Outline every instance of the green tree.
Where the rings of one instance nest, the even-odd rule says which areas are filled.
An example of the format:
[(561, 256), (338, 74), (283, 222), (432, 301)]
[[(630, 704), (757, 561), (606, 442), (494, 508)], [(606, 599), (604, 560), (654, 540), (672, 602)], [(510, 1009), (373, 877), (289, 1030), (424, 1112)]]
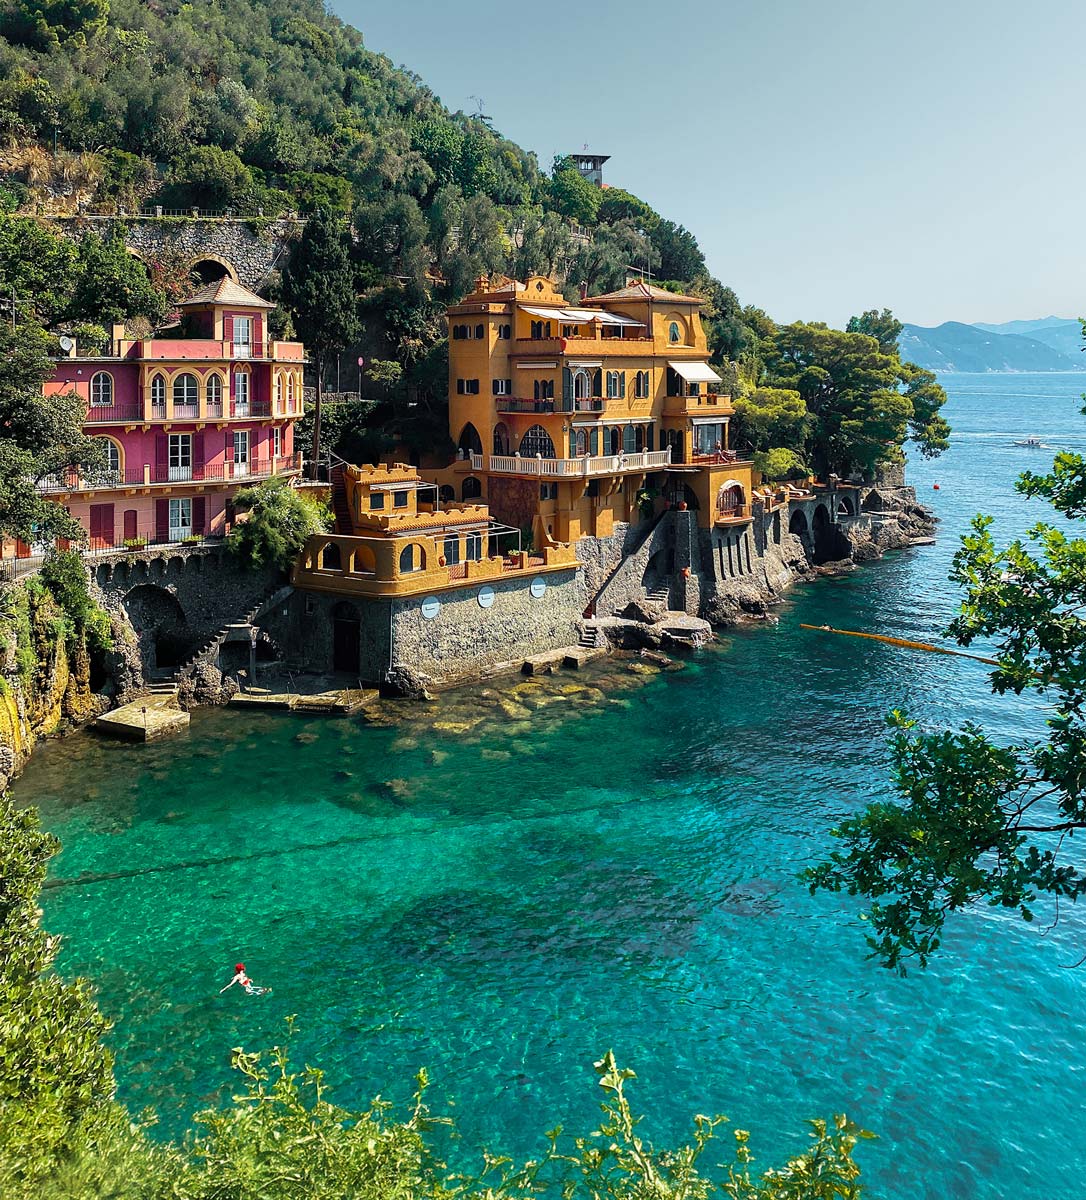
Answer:
[(109, 1024), (95, 1008), (87, 982), (63, 983), (51, 970), (60, 941), (40, 930), (39, 896), (48, 860), (58, 847), (54, 838), (41, 831), (35, 809), (18, 809), (7, 794), (0, 796), (0, 1006), (0, 1106), (5, 1114), (0, 1124), (0, 1192), (6, 1196), (43, 1195), (60, 1158), (78, 1146), (95, 1118), (109, 1116), (114, 1089), (111, 1059), (101, 1040)]
[(291, 312), (296, 330), (316, 363), (316, 383), (310, 470), (316, 472), (319, 458), (321, 411), (324, 373), (330, 356), (351, 344), (361, 333), (354, 266), (352, 262), (350, 238), (346, 224), (321, 209), (309, 220), (284, 273), (281, 299)]
[(85, 402), (72, 392), (43, 396), (43, 383), (53, 375), (52, 340), (38, 325), (20, 325), (14, 334), (7, 324), (0, 326), (0, 427), (5, 431), (0, 441), (0, 534), (34, 542), (63, 538), (83, 540), (83, 527), (60, 505), (43, 496), (38, 488), (44, 480), (74, 472), (92, 477), (106, 468), (102, 440), (86, 437), (81, 430), (86, 413)]
[(736, 415), (733, 439), (736, 444), (748, 443), (754, 451), (765, 452), (774, 447), (789, 449), (801, 456), (805, 446), (811, 421), (804, 401), (797, 390), (761, 387), (733, 399)]
[(195, 146), (185, 152), (171, 163), (168, 180), (173, 196), (184, 204), (209, 209), (237, 207), (253, 189), (254, 175), (234, 151), (224, 150), (217, 146)]
[(165, 316), (166, 296), (154, 287), (143, 263), (128, 252), (120, 232), (115, 230), (105, 241), (93, 233), (85, 234), (77, 249), (75, 284), (68, 313), (69, 318), (100, 322), (121, 322), (134, 317), (144, 317), (153, 323)]
[(876, 338), (883, 353), (892, 354), (898, 353), (898, 340), (903, 327), (902, 323), (895, 318), (889, 309), (884, 308), (881, 312), (875, 309), (865, 311), (862, 315), (850, 317), (845, 331), (852, 333), (861, 333)]
[(68, 311), (76, 276), (76, 250), (72, 243), (61, 237), (33, 218), (8, 216), (0, 214), (0, 298), (10, 302), (14, 291), (17, 319), (35, 318), (49, 328)]
[(869, 471), (904, 442), (911, 408), (897, 390), (899, 363), (895, 355), (884, 353), (872, 336), (829, 329), (826, 325), (797, 323), (778, 328), (764, 348), (768, 384), (798, 392), (813, 417), (808, 444), (809, 456), (819, 471), (847, 475), (856, 469)]
[[(951, 578), (965, 589), (965, 600), (947, 633), (963, 646), (995, 640), (998, 665), (990, 676), (994, 693), (1033, 694), (1049, 706), (1046, 737), (998, 745), (976, 724), (925, 733), (902, 713), (891, 714), (893, 779), (899, 799), (874, 805), (834, 830), (842, 847), (806, 875), (812, 887), (860, 895), (870, 902), (868, 943), (884, 965), (902, 970), (911, 958), (924, 965), (939, 945), (946, 918), (960, 909), (981, 903), (1016, 911), (1028, 922), (1038, 902), (1057, 904), (1086, 895), (1086, 871), (1067, 852), (1065, 840), (1086, 826), (1086, 546), (1086, 538), (1042, 520), (1026, 537), (999, 548), (991, 535), (991, 518), (978, 516), (955, 557)], [(1086, 517), (1086, 457), (1061, 451), (1048, 475), (1024, 474), (1016, 486), (1024, 496), (1044, 498), (1062, 516), (1076, 523)]]
[(598, 220), (602, 223), (610, 224), (624, 220), (631, 220), (642, 229), (649, 229), (659, 221), (659, 216), (648, 204), (631, 193), (620, 188), (608, 187), (604, 191), (597, 215)]
[(659, 272), (662, 279), (688, 282), (694, 280), (705, 271), (705, 259), (694, 235), (682, 226), (668, 220), (659, 219), (648, 232), (651, 241), (659, 257)]
[(937, 381), (935, 374), (912, 363), (906, 362), (901, 365), (900, 376), (905, 385), (905, 396), (911, 405), (912, 411), (909, 421), (910, 436), (924, 457), (935, 457), (949, 448), (951, 427), (941, 414), (941, 410), (947, 399), (945, 391)]
[(552, 208), (566, 218), (583, 225), (592, 225), (596, 223), (603, 193), (599, 187), (585, 178), (568, 158), (557, 158), (548, 188), (548, 199)]
[(275, 477), (238, 492), (235, 501), (238, 511), (247, 514), (246, 519), (236, 525), (227, 538), (227, 547), (253, 569), (275, 566), (285, 570), (293, 565), (309, 537), (328, 528), (329, 516), (326, 506), (306, 493), (292, 487), (285, 478)]
[(652, 244), (633, 222), (627, 220), (597, 229), (589, 242), (581, 245), (568, 264), (567, 276), (572, 283), (586, 282), (590, 294), (599, 294), (622, 287), (626, 282), (631, 266), (654, 270), (659, 264), (658, 256)]

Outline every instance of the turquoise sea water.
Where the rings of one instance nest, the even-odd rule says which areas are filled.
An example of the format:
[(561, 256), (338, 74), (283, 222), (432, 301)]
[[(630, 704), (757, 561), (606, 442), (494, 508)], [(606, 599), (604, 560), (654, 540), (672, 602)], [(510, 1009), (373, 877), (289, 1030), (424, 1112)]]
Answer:
[[(936, 964), (902, 979), (868, 962), (854, 902), (805, 893), (795, 874), (828, 851), (836, 819), (886, 794), (883, 714), (901, 705), (930, 725), (974, 719), (1009, 740), (1042, 720), (1030, 702), (991, 697), (982, 665), (801, 631), (800, 621), (935, 638), (956, 605), (946, 574), (957, 537), (974, 511), (993, 512), (1003, 534), (1023, 531), (1041, 512), (1012, 493), (1014, 475), (1051, 457), (1011, 443), (1033, 433), (1055, 446), (1086, 446), (1086, 422), (1077, 416), (1081, 376), (948, 376), (954, 449), (935, 463), (914, 463), (911, 478), (942, 519), (938, 546), (890, 556), (850, 577), (796, 590), (776, 626), (739, 631), (680, 671), (642, 680), (617, 663), (557, 684), (604, 683), (611, 700), (541, 690), (520, 695), (532, 714), (511, 719), (479, 692), (444, 697), (437, 712), (405, 704), (394, 728), (220, 712), (197, 714), (186, 738), (134, 749), (84, 735), (44, 747), (15, 789), (64, 841), (45, 900), (47, 927), (65, 935), (62, 969), (92, 976), (110, 1016), (124, 1100), (157, 1108), (167, 1133), (185, 1129), (195, 1108), (229, 1093), (228, 1049), (281, 1041), (285, 1015), (298, 1014), (295, 1054), (321, 1064), (343, 1102), (407, 1094), (416, 1067), (430, 1069), (435, 1102), (455, 1101), (466, 1154), (480, 1144), (528, 1155), (555, 1122), (585, 1131), (597, 1113), (592, 1060), (609, 1047), (640, 1074), (633, 1094), (658, 1142), (681, 1137), (693, 1112), (722, 1111), (753, 1133), (755, 1153), (766, 1165), (803, 1145), (803, 1119), (843, 1110), (881, 1136), (860, 1152), (873, 1195), (893, 1200), (954, 1197), (1048, 1199), (1079, 1194), (1086, 1158), (1082, 1113), (1086, 973), (1065, 969), (1086, 951), (1086, 913), (1072, 909), (1049, 935), (987, 908), (956, 919)], [(216, 994), (239, 959), (272, 995)]]

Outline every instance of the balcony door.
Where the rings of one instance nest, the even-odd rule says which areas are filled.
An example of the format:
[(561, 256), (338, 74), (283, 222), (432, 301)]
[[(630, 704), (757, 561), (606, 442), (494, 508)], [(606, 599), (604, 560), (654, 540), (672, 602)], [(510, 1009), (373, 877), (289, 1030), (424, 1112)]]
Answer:
[(245, 476), (249, 474), (250, 468), (250, 437), (248, 429), (233, 432), (233, 476)]
[(233, 320), (233, 357), (238, 358), (250, 358), (252, 353), (253, 331), (253, 323), (252, 318), (235, 316)]
[(182, 498), (169, 500), (169, 540), (173, 542), (182, 541), (192, 534), (192, 498)]
[(193, 479), (193, 459), (192, 446), (193, 440), (191, 434), (169, 434), (169, 442), (168, 477), (170, 482), (184, 481)]

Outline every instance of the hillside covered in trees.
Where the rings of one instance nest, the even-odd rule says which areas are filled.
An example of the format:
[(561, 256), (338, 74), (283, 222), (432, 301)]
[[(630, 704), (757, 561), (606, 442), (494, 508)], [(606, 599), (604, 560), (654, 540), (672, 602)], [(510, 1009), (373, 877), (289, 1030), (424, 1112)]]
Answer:
[[(910, 433), (924, 451), (939, 451), (946, 439), (933, 377), (920, 390), (892, 344), (873, 342), (861, 328), (847, 334), (805, 324), (782, 329), (709, 273), (695, 236), (620, 187), (597, 188), (562, 158), (543, 170), (534, 156), (500, 135), (486, 118), (447, 110), (421, 80), (364, 46), (363, 35), (329, 14), (317, 0), (160, 0), (1, 0), (0, 13), (0, 290), (17, 292), (20, 316), (53, 331), (81, 329), (88, 345), (107, 321), (137, 319), (155, 324), (190, 281), (152, 277), (151, 295), (114, 238), (71, 261), (72, 284), (41, 270), (50, 217), (79, 210), (124, 214), (152, 206), (232, 212), (256, 222), (289, 211), (321, 215), (301, 253), (264, 290), (282, 304), (280, 330), (296, 329), (327, 364), (345, 349), (365, 357), (360, 401), (327, 407), (321, 443), (357, 460), (388, 450), (394, 434), (420, 453), (447, 453), (445, 306), (463, 296), (479, 273), (546, 274), (597, 293), (624, 285), (631, 266), (650, 272), (656, 282), (701, 295), (714, 361), (732, 395), (749, 401), (735, 431), (766, 472), (779, 477), (814, 470), (866, 470), (893, 456)], [(314, 261), (337, 263), (335, 280), (314, 277)], [(110, 275), (109, 287), (94, 287), (98, 261)], [(336, 321), (318, 300), (337, 292)]]

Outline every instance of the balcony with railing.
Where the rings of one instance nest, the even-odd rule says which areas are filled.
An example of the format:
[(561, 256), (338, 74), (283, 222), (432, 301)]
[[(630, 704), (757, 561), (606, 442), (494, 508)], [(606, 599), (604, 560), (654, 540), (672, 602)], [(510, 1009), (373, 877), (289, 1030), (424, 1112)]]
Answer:
[(722, 421), (735, 413), (730, 396), (711, 392), (709, 393), (694, 393), (683, 395), (668, 395), (665, 400), (664, 414), (673, 416), (694, 415), (707, 417), (719, 414)]
[(583, 478), (664, 469), (671, 463), (671, 449), (623, 453), (610, 455), (569, 458), (553, 458), (486, 455), (486, 467), (482, 465), (483, 455), (471, 457), (480, 459), (477, 468), (491, 473), (548, 478)]
[(75, 472), (45, 477), (36, 484), (41, 494), (72, 494), (139, 487), (188, 483), (223, 483), (259, 480), (279, 474), (294, 473), (301, 469), (301, 453), (293, 455), (254, 459), (243, 463), (225, 462), (188, 466), (147, 464), (133, 469), (105, 472), (89, 478), (82, 478)]
[(295, 342), (275, 341), (262, 341), (240, 342), (193, 338), (155, 338), (142, 340), (136, 343), (135, 357), (145, 360), (168, 361), (250, 360), (304, 362), (304, 344)]

